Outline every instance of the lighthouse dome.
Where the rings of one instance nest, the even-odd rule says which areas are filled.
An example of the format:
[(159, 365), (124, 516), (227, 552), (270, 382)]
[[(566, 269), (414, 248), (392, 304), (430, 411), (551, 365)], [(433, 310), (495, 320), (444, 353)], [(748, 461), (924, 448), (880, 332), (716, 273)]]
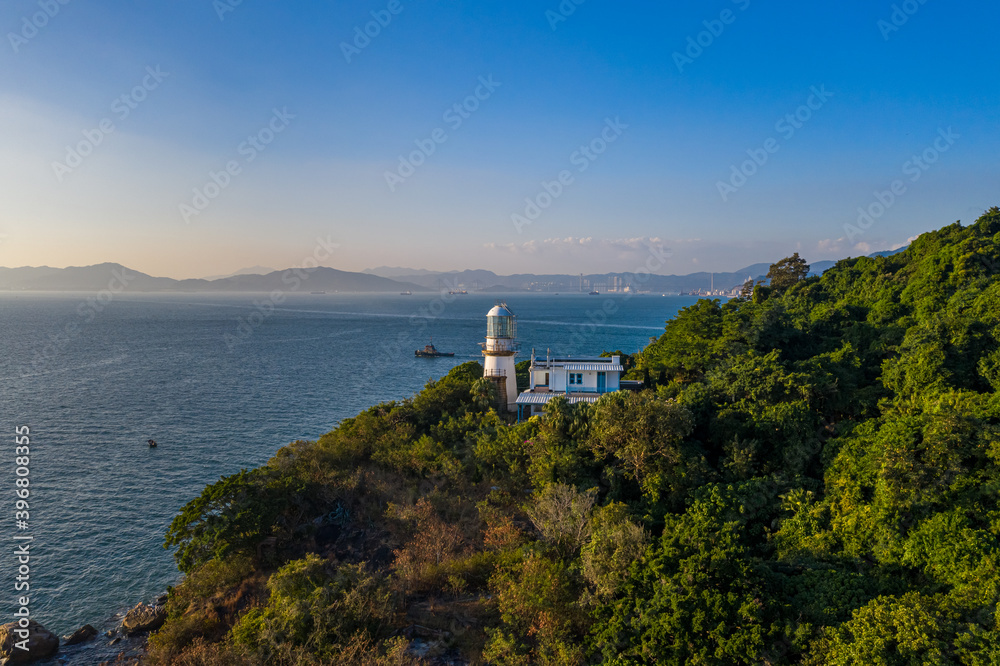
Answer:
[(492, 308), (489, 312), (487, 316), (490, 317), (514, 317), (513, 313), (509, 310), (505, 304), (498, 304)]

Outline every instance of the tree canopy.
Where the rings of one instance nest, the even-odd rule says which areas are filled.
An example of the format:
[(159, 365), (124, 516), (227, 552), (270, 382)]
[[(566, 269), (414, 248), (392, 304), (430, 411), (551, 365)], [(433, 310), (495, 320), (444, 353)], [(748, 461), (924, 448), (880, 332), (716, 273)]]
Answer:
[(772, 289), (783, 292), (808, 276), (810, 266), (796, 252), (790, 257), (785, 258), (771, 266), (766, 276)]

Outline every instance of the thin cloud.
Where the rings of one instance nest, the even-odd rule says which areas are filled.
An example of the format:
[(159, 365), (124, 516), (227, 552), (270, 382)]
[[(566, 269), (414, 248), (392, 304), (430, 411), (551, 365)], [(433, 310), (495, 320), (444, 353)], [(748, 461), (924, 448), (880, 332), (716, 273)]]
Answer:
[(664, 245), (664, 241), (657, 237), (644, 237), (613, 239), (595, 239), (591, 237), (567, 237), (565, 238), (551, 238), (540, 240), (533, 240), (522, 243), (510, 243), (504, 244), (492, 243), (486, 243), (483, 247), (490, 250), (500, 250), (518, 254), (536, 254), (545, 250), (562, 251), (585, 249), (613, 250), (625, 253), (645, 251), (651, 248), (660, 248)]

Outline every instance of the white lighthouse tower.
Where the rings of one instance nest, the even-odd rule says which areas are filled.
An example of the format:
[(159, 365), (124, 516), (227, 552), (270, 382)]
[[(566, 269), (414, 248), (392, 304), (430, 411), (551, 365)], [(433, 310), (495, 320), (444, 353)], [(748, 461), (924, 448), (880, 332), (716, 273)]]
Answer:
[(486, 341), (483, 345), (484, 363), (484, 377), (491, 379), (498, 387), (500, 405), (506, 405), (507, 411), (515, 411), (518, 392), (516, 383), (515, 358), (517, 352), (516, 333), (516, 318), (505, 303), (499, 303), (487, 313), (487, 334)]

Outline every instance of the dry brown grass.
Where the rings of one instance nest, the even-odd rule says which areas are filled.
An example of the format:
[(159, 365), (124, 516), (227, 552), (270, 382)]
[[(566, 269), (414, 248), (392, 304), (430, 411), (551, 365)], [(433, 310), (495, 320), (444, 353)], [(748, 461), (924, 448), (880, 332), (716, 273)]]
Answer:
[(254, 571), (248, 561), (217, 562), (213, 560), (187, 577), (172, 593), (167, 603), (168, 619), (162, 628), (150, 637), (147, 661), (151, 664), (172, 664), (193, 645), (205, 645), (222, 640), (238, 617), (249, 608), (263, 603), (266, 598), (266, 576), (262, 573)]

